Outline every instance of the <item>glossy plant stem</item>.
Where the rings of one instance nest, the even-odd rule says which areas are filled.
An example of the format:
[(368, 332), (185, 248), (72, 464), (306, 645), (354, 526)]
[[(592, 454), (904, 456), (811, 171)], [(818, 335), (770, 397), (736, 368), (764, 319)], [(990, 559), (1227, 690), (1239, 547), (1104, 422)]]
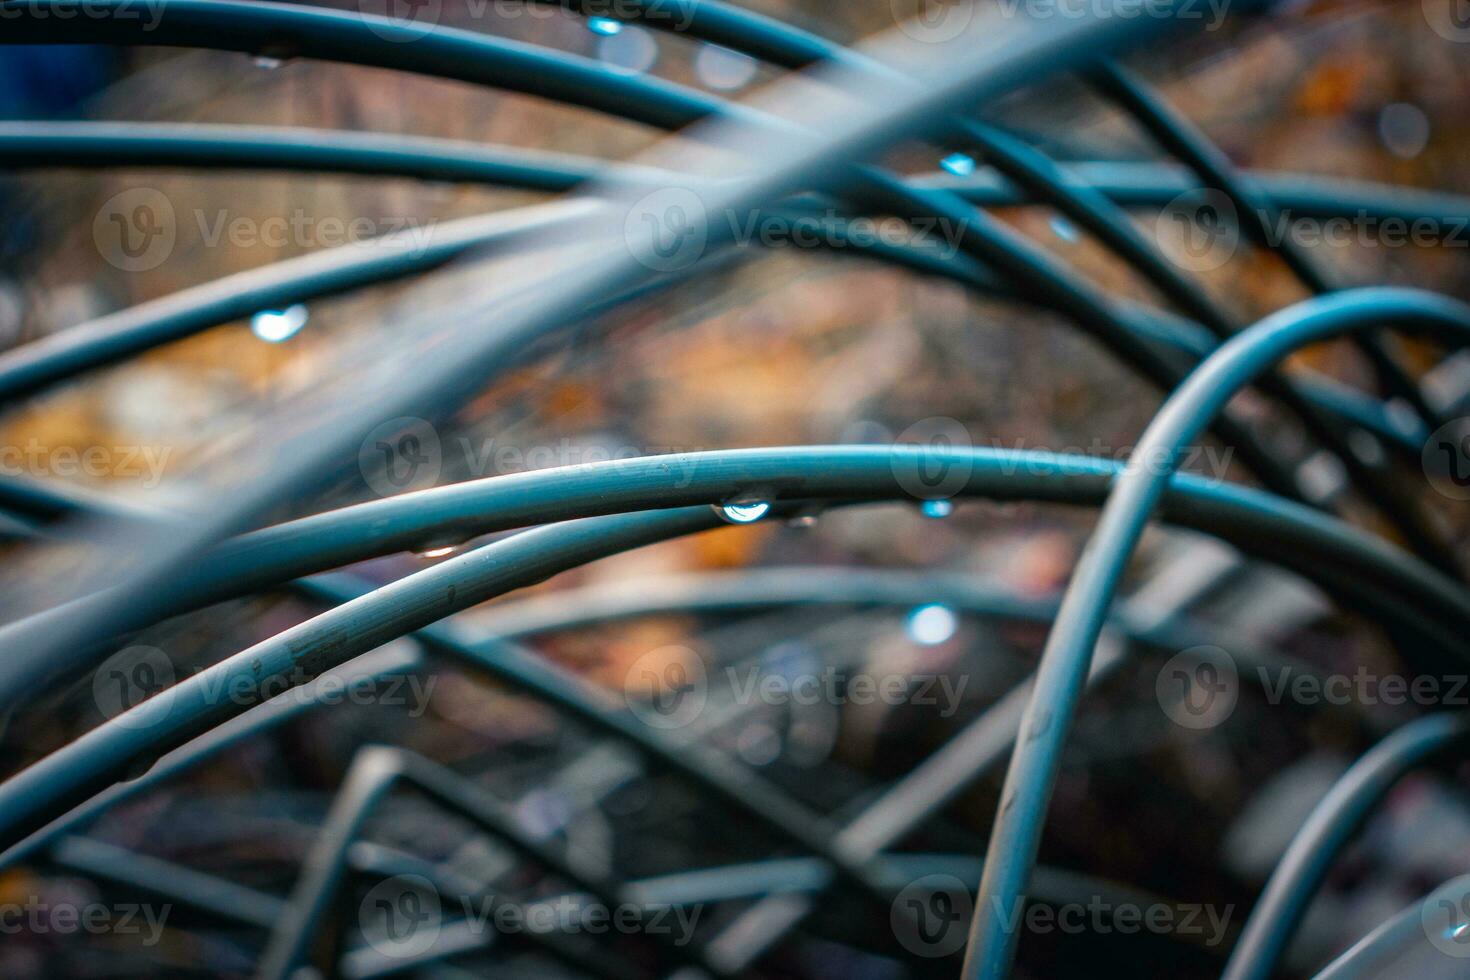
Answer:
[(1023, 902), (1029, 870), (1037, 850), (1061, 754), (1104, 617), (1147, 520), (1162, 495), (1183, 447), (1224, 403), (1252, 379), (1303, 345), (1382, 325), (1459, 340), (1470, 339), (1470, 308), (1453, 300), (1413, 290), (1382, 288), (1344, 291), (1289, 307), (1248, 329), (1214, 352), (1168, 400), (1145, 432), (1127, 469), (1115, 485), (1070, 583), (1038, 669), (1037, 680), (1006, 779), (992, 834), (967, 955), (965, 977), (1000, 978), (1008, 973), (1018, 936), (1006, 927), (1007, 915)]

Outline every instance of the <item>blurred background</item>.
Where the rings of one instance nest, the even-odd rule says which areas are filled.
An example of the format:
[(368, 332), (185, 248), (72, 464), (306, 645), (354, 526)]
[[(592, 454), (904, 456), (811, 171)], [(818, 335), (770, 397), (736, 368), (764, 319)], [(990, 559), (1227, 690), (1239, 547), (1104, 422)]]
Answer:
[[(621, 697), (638, 698), (636, 666), (707, 665), (711, 705), (677, 736), (733, 755), (809, 807), (844, 822), (1027, 677), (1046, 629), (970, 614), (950, 598), (945, 581), (981, 583), (1027, 601), (1055, 597), (1069, 575), (1094, 514), (1058, 506), (963, 503), (950, 508), (867, 507), (698, 535), (598, 562), (460, 617), (470, 632), (545, 614), (553, 624), (522, 637), (533, 649)], [(1160, 403), (1160, 393), (1059, 317), (845, 253), (746, 248), (737, 261), (582, 325), (552, 352), (487, 389), (443, 428), (440, 483), (630, 455), (789, 444), (891, 443), (919, 425), (980, 445), (1125, 456)], [(489, 789), (538, 835), (567, 845), (599, 871), (632, 881), (793, 854), (746, 820), (543, 705), (467, 671), (426, 669), (402, 695), (312, 710), (106, 812), (85, 839), (220, 879), (259, 897), (284, 899), (358, 750), (373, 743), (405, 747)], [(1288, 707), (1246, 686), (1228, 724), (1194, 732), (1160, 712), (1155, 683), (1167, 649), (1111, 674), (1085, 702), (1057, 790), (1040, 861), (1084, 896), (1111, 882), (1106, 903), (1209, 904), (1235, 931), (1291, 834), (1336, 775), (1413, 706)], [(326, 248), (542, 201), (542, 194), (398, 179), (226, 171), (23, 169), (0, 175), (0, 344), (7, 350), (182, 289)], [(1135, 53), (1130, 63), (1242, 167), (1470, 194), (1470, 49), (1437, 32), (1417, 2), (1294, 2), (1273, 16)], [(336, 366), (343, 345), (402, 327), (404, 291), (454, 296), (455, 276), (427, 276), (260, 314), (90, 373), (4, 408), (0, 444), (21, 449), (23, 475), (139, 506), (170, 510), (230, 488), (229, 449), (265, 410), (353, 383)], [(303, 60), (160, 48), (0, 47), (0, 117), (252, 124), (409, 134), (624, 159), (655, 142), (652, 129), (537, 99), (396, 72)], [(248, 975), (267, 935), (258, 917), (188, 904), (107, 872), (84, 840), (3, 872), (0, 905), (143, 903), (172, 909), (157, 943), (131, 933), (20, 927), (0, 941), (0, 973), (10, 978)], [(1407, 779), (1335, 868), (1287, 961), (1302, 975), (1440, 881), (1470, 870), (1470, 817), (1462, 781), (1428, 774)], [(1230, 644), (1276, 648), (1324, 670), (1402, 670), (1389, 637), (1283, 572), (1243, 564), (1190, 604), (1189, 617)], [(494, 18), (444, 0), (438, 22), (552, 47), (738, 100), (780, 74), (742, 55), (681, 37), (540, 8)], [(871, 569), (897, 570), (934, 599), (878, 608), (812, 605), (730, 613), (638, 615), (558, 628), (593, 595), (656, 596), (663, 590), (725, 587), (734, 572), (796, 568), (795, 582)], [(838, 889), (762, 962), (756, 972), (785, 978), (955, 976), (957, 955), (907, 955), (890, 921)], [(1018, 968), (1024, 976), (1217, 976), (1229, 941), (1089, 926), (1026, 938)], [(1063, 161), (1158, 161), (1157, 147), (1079, 81), (1063, 78), (977, 110)], [(360, 839), (499, 891), (553, 894), (472, 824), (404, 790), (368, 820)], [(169, 621), (143, 637), (183, 676), (314, 614), (302, 600), (267, 595)], [(1470, 299), (1470, 230), (1435, 245), (1324, 244), (1313, 255), (1346, 284), (1411, 284)], [(933, 676), (938, 703), (743, 704), (721, 664), (749, 664), (778, 677), (832, 670), (839, 691), (855, 674)], [(95, 223), (116, 196), (144, 188), (170, 203), (178, 233), (167, 259), (146, 270), (121, 269), (99, 244)], [(1154, 303), (1146, 284), (1066, 219), (1043, 207), (1011, 207), (998, 216), (1111, 293)], [(86, 678), (11, 720), (3, 735), (7, 773), (72, 739), (106, 716)], [(1242, 323), (1307, 295), (1275, 256), (1245, 248), (1199, 280)], [(981, 857), (1004, 767), (998, 764), (894, 852)], [(1198, 570), (1234, 559), (1188, 532), (1153, 530), (1140, 554), (1134, 585), (1168, 604)], [(889, 0), (740, 3), (843, 43), (892, 28)], [(411, 975), (554, 975), (566, 970), (532, 946), (488, 943), (410, 970)], [(969, 173), (971, 146), (906, 145), (887, 161), (908, 174)], [(1359, 387), (1373, 379), (1352, 347), (1325, 344), (1299, 364)], [(1305, 437), (1259, 397), (1238, 400), (1270, 444), (1298, 453)], [(375, 561), (353, 571), (383, 583), (443, 559), (444, 550)], [(346, 886), (337, 928), (354, 931), (374, 876), (358, 874)], [(700, 905), (699, 936), (715, 935), (750, 903), (743, 899)], [(1423, 496), (1464, 548), (1465, 509), (1426, 490)], [(1193, 463), (1208, 475), (1251, 482), (1239, 467), (1207, 454)], [(1149, 237), (1170, 233), (1151, 210), (1133, 216)], [(344, 493), (298, 504), (300, 514), (353, 501)], [(1427, 369), (1435, 352), (1403, 344), (1406, 360)], [(622, 937), (620, 954), (648, 966), (639, 940)]]

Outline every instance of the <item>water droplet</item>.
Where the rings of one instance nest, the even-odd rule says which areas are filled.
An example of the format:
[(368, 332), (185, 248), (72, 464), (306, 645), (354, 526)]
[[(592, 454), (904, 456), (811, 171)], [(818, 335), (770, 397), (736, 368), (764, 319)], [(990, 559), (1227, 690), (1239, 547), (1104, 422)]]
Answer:
[(758, 521), (767, 514), (770, 509), (770, 503), (766, 501), (743, 501), (726, 503), (715, 508), (722, 518), (731, 523), (740, 524), (746, 524)]
[(434, 547), (419, 553), (420, 557), (427, 559), (433, 559), (443, 557), (452, 554), (457, 550), (457, 546), (449, 545), (451, 546)]
[(614, 18), (602, 17), (590, 17), (587, 22), (588, 29), (594, 33), (603, 36), (613, 36), (619, 34), (623, 29), (623, 24)]
[(943, 604), (931, 603), (916, 608), (909, 614), (906, 627), (909, 638), (919, 644), (931, 646), (945, 642), (954, 635), (958, 627), (958, 620), (953, 610)]
[(738, 89), (748, 84), (755, 76), (758, 66), (755, 59), (746, 54), (713, 44), (705, 44), (699, 49), (694, 62), (695, 71), (702, 83), (711, 88), (722, 90)]
[(1377, 466), (1384, 465), (1387, 461), (1385, 450), (1377, 438), (1365, 430), (1354, 428), (1348, 434), (1349, 444), (1358, 457), (1371, 466)]
[(956, 176), (965, 177), (972, 175), (976, 166), (976, 161), (971, 157), (962, 153), (953, 153), (943, 158), (940, 162), (940, 168)]
[(1057, 236), (1066, 242), (1073, 243), (1078, 240), (1079, 236), (1076, 226), (1063, 217), (1055, 216), (1050, 220), (1050, 227)]
[(255, 66), (264, 70), (273, 70), (281, 67), (283, 63), (282, 59), (276, 57), (265, 55), (258, 55), (252, 60)]
[(764, 723), (754, 723), (743, 729), (737, 739), (737, 752), (746, 763), (753, 766), (765, 766), (775, 761), (780, 756), (782, 745), (781, 735), (772, 727)]
[(949, 516), (955, 511), (952, 501), (945, 499), (924, 500), (919, 509), (923, 515), (930, 518), (941, 519)]
[(571, 803), (564, 794), (551, 790), (534, 790), (516, 804), (516, 809), (521, 819), (538, 839), (549, 837), (566, 827), (572, 816)]
[(273, 310), (261, 311), (252, 317), (251, 330), (259, 339), (271, 343), (280, 343), (295, 335), (307, 322), (310, 316), (307, 307), (302, 304), (297, 304), (282, 310)]
[(651, 69), (657, 60), (659, 51), (657, 42), (649, 31), (632, 25), (621, 25), (615, 34), (600, 36), (597, 47), (597, 55), (600, 60), (611, 67), (635, 73), (645, 72)]
[(1395, 103), (1384, 107), (1379, 114), (1378, 129), (1380, 137), (1391, 153), (1406, 160), (1416, 157), (1426, 148), (1430, 135), (1430, 123), (1424, 112), (1417, 106), (1407, 103)]
[(845, 426), (839, 436), (838, 441), (847, 444), (865, 444), (880, 445), (889, 444), (894, 441), (893, 433), (885, 426), (879, 422), (871, 420), (857, 420)]

